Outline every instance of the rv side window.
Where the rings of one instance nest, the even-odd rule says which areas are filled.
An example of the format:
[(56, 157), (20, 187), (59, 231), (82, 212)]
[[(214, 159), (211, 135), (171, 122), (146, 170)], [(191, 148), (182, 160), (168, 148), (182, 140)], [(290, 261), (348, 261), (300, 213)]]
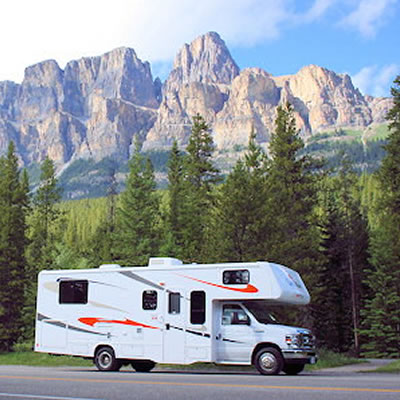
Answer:
[(223, 305), (222, 321), (222, 325), (250, 325), (250, 320), (248, 316), (242, 308), (238, 305), (233, 304)]
[(223, 283), (226, 284), (245, 284), (249, 283), (250, 279), (250, 275), (248, 270), (227, 270), (223, 272)]
[(88, 296), (88, 280), (67, 280), (65, 281), (61, 281), (59, 285), (59, 304), (87, 304)]
[(142, 304), (143, 310), (155, 310), (157, 307), (157, 292), (154, 290), (147, 290), (143, 292), (142, 299)]
[(203, 291), (192, 291), (190, 299), (191, 303), (191, 307), (190, 320), (191, 324), (204, 324), (205, 320), (205, 307), (206, 299), (205, 292)]
[(169, 293), (169, 303), (168, 312), (171, 314), (179, 314), (180, 312), (180, 293)]

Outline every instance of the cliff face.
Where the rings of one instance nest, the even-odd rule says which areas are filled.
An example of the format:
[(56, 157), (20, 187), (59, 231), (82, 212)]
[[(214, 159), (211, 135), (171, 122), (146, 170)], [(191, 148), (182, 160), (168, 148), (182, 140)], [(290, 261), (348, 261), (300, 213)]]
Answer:
[(15, 140), (22, 163), (26, 165), (32, 162), (40, 162), (48, 155), (54, 160), (59, 168), (75, 158), (92, 158), (99, 160), (110, 155), (122, 160), (129, 158), (129, 148), (135, 137), (142, 143), (147, 132), (154, 123), (159, 105), (159, 88), (152, 78), (149, 64), (141, 62), (132, 49), (119, 48), (100, 57), (86, 58), (68, 63), (64, 71), (52, 59), (26, 68), (22, 85), (6, 82), (0, 82), (0, 151), (4, 152), (9, 140)]
[(372, 124), (384, 122), (384, 116), (391, 104), (391, 99), (376, 99), (362, 95), (353, 85), (348, 75), (341, 75), (315, 65), (306, 66), (293, 75), (275, 77), (258, 68), (249, 68), (240, 72), (223, 41), (216, 34), (211, 33), (197, 39), (190, 45), (185, 45), (175, 59), (174, 68), (164, 85), (163, 95), (156, 122), (147, 135), (144, 144), (144, 149), (169, 148), (175, 138), (181, 146), (186, 146), (190, 132), (191, 117), (198, 112), (206, 119), (212, 129), (217, 149), (226, 150), (237, 145), (247, 145), (250, 132), (253, 128), (257, 133), (257, 140), (266, 147), (274, 130), (277, 106), (288, 101), (294, 106), (295, 116), (298, 128), (305, 137), (317, 132), (342, 128), (363, 129)]
[(208, 123), (213, 124), (219, 111), (221, 111), (229, 95), (232, 81), (239, 73), (239, 69), (230, 54), (225, 44), (216, 33), (210, 33), (196, 39), (189, 45), (185, 44), (175, 58), (174, 67), (164, 85), (162, 99), (156, 122), (148, 134), (143, 149), (170, 148), (173, 140), (177, 139), (180, 145), (186, 145), (191, 129), (191, 118), (198, 113), (202, 115)]
[(52, 59), (27, 68), (21, 85), (8, 81), (0, 82), (0, 154), (4, 154), (9, 141), (14, 140), (22, 164), (27, 165), (33, 162), (41, 162), (48, 154), (60, 169), (71, 161), (80, 158), (91, 158), (97, 161), (109, 156), (122, 161), (128, 159), (136, 139), (143, 144), (144, 150), (169, 148), (175, 138), (184, 147), (187, 143), (190, 133), (192, 116), (200, 112), (212, 129), (217, 148), (227, 151), (237, 145), (246, 145), (252, 128), (257, 132), (257, 140), (266, 146), (273, 131), (277, 105), (287, 101), (293, 104), (298, 128), (304, 136), (327, 130), (342, 128), (363, 129), (377, 123), (382, 123), (391, 103), (391, 99), (380, 99), (364, 96), (353, 86), (350, 77), (314, 65), (306, 66), (293, 75), (275, 77), (258, 68), (251, 68), (240, 71), (224, 42), (216, 33), (211, 32), (196, 39), (190, 45), (185, 44), (176, 57), (173, 68), (163, 86), (158, 79), (153, 80), (149, 63), (140, 61), (133, 49), (119, 48), (98, 57), (89, 57), (69, 62), (63, 71)]

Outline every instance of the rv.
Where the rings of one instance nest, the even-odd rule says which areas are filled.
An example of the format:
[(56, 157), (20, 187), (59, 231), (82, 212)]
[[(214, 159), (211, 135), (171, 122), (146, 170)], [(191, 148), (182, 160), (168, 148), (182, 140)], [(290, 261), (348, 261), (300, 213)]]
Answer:
[(298, 273), (284, 266), (267, 262), (204, 264), (184, 264), (179, 260), (171, 258), (151, 258), (147, 267), (122, 267), (116, 264), (104, 265), (94, 269), (57, 270), (42, 271), (39, 275), (38, 286), (35, 343), (35, 351), (61, 355), (70, 355), (93, 359), (99, 371), (118, 371), (121, 366), (131, 364), (136, 371), (146, 372), (151, 370), (156, 363), (187, 364), (198, 362), (210, 362), (221, 364), (254, 365), (261, 374), (268, 375), (281, 373), (296, 374), (302, 371), (305, 364), (316, 362), (314, 338), (310, 330), (279, 324), (268, 309), (275, 304), (305, 305), (309, 302), (310, 296)]

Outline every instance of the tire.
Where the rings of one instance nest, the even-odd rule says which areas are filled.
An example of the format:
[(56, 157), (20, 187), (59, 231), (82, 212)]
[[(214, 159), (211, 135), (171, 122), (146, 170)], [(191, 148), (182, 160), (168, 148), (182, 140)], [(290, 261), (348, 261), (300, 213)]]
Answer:
[(148, 372), (150, 371), (154, 368), (155, 364), (156, 363), (150, 360), (138, 360), (136, 361), (132, 361), (131, 364), (133, 368), (137, 372)]
[(271, 347), (267, 347), (259, 350), (256, 354), (254, 358), (254, 365), (261, 375), (276, 375), (280, 373), (282, 369), (284, 364), (282, 356), (280, 352), (275, 348)]
[(97, 368), (101, 371), (117, 371), (121, 368), (122, 364), (119, 360), (115, 358), (114, 350), (110, 347), (101, 347), (96, 352), (94, 361)]
[(288, 375), (296, 375), (303, 371), (303, 370), (305, 366), (304, 364), (288, 364), (283, 367), (283, 372)]

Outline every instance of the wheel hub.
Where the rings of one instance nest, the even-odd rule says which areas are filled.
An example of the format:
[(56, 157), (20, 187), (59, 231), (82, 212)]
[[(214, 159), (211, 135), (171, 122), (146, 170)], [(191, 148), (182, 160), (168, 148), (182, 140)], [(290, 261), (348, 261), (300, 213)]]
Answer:
[(100, 357), (100, 364), (105, 368), (109, 366), (111, 361), (111, 357), (106, 353), (102, 353)]
[(274, 356), (270, 353), (265, 353), (260, 356), (260, 364), (262, 367), (264, 369), (269, 371), (274, 369), (276, 364), (276, 360)]

